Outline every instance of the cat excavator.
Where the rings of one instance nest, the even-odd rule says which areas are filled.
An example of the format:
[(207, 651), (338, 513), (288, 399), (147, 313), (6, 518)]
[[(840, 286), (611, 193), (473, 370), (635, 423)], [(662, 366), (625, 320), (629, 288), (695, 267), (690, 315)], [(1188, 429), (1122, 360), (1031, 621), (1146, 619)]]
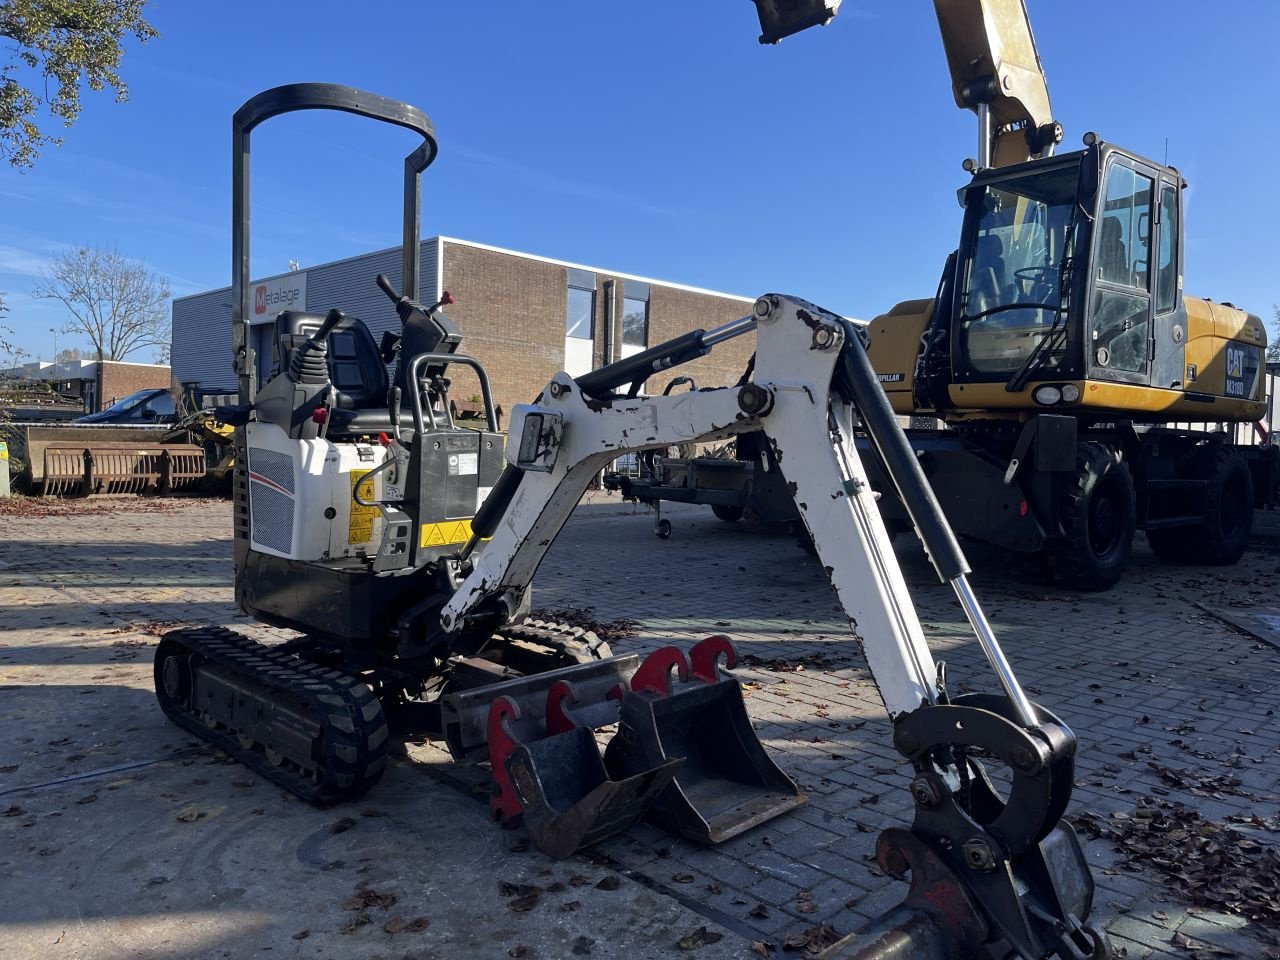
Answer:
[[(495, 782), (494, 815), (522, 816), (540, 850), (563, 857), (646, 816), (692, 840), (715, 843), (796, 807), (804, 798), (757, 741), (731, 670), (736, 658), (729, 638), (715, 635), (686, 650), (616, 656), (589, 631), (530, 618), (531, 582), (542, 560), (593, 478), (620, 455), (759, 432), (770, 446), (883, 699), (896, 748), (910, 764), (914, 823), (881, 834), (876, 855), (887, 874), (911, 879), (906, 899), (871, 928), (834, 946), (829, 956), (1077, 960), (1110, 955), (1105, 936), (1089, 922), (1094, 885), (1078, 839), (1064, 817), (1073, 788), (1076, 739), (1064, 721), (1027, 698), (968, 582), (968, 564), (877, 379), (858, 325), (796, 297), (766, 293), (745, 317), (711, 330), (698, 329), (577, 378), (558, 373), (529, 404), (515, 406), (504, 443), (482, 364), (458, 351), (463, 336), (443, 312), (451, 297), (427, 305), (417, 300), (419, 179), (438, 151), (427, 115), (405, 104), (334, 84), (293, 84), (252, 97), (233, 117), (233, 353), (242, 402), (218, 411), (235, 428), (234, 579), (239, 607), (261, 622), (297, 631), (295, 639), (269, 644), (218, 626), (188, 627), (165, 634), (154, 656), (155, 695), (170, 720), (307, 800), (334, 804), (370, 789), (384, 772), (391, 735), (430, 735), (461, 760), (489, 758)], [(422, 139), (406, 158), (402, 276), (371, 278), (394, 303), (404, 329), (376, 344), (363, 322), (339, 312), (284, 311), (275, 318), (274, 373), (259, 385), (249, 326), (248, 168), (251, 130), (272, 117), (300, 110), (338, 110), (404, 127)], [(995, 677), (986, 693), (952, 693), (944, 665), (935, 661), (895, 558), (854, 432), (869, 437), (941, 580), (950, 584)], [(645, 381), (749, 333), (756, 335), (756, 359), (738, 386), (642, 396)], [(454, 425), (448, 409), (449, 369), (459, 364), (476, 371), (488, 419), (482, 431)], [(617, 730), (601, 757), (596, 730)], [(761, 222), (762, 236), (797, 225)]]
[[(1187, 183), (1179, 171), (1086, 133), (1082, 150), (1059, 154), (1064, 131), (1054, 116), (1024, 0), (933, 0), (956, 105), (977, 115), (977, 153), (963, 165), (972, 178), (957, 194), (964, 211), (959, 246), (947, 260), (935, 296), (897, 304), (869, 324), (871, 361), (896, 413), (939, 424), (911, 430), (910, 440), (958, 533), (1040, 561), (1032, 567), (1078, 589), (1103, 590), (1117, 583), (1129, 561), (1135, 530), (1142, 529), (1155, 553), (1168, 560), (1233, 565), (1247, 547), (1254, 507), (1275, 502), (1280, 455), (1267, 433), (1266, 332), (1260, 317), (1226, 304), (1184, 295), (1183, 209)], [(769, 478), (774, 468), (768, 449), (751, 438), (739, 444), (739, 476), (734, 481), (724, 460), (711, 464), (716, 489), (694, 490), (661, 478), (609, 478), (625, 494), (652, 504), (663, 499), (710, 503), (722, 519), (736, 521), (747, 508), (768, 519), (795, 515)], [(839, 0), (756, 0), (765, 43), (834, 17)], [(910, 518), (874, 459), (869, 466), (891, 529), (904, 529)], [(1232, 427), (1253, 424), (1262, 444), (1238, 443)], [(695, 477), (697, 463), (666, 461), (670, 476)]]

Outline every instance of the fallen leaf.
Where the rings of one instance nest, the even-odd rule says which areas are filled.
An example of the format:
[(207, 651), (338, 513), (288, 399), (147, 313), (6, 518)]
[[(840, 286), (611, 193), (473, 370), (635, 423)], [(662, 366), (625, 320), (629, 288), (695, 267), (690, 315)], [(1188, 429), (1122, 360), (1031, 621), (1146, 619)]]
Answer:
[(384, 926), (385, 932), (393, 935), (399, 932), (404, 926), (404, 921), (402, 916), (397, 914), (387, 921)]
[(339, 929), (339, 934), (345, 935), (353, 933), (361, 927), (371, 922), (370, 918), (363, 911), (358, 913)]
[(508, 902), (509, 909), (518, 913), (531, 911), (538, 903), (541, 896), (541, 890), (535, 890), (533, 893), (518, 897)]
[(563, 912), (572, 912), (581, 908), (582, 904), (580, 900), (572, 900), (561, 905), (560, 910)]
[(691, 932), (677, 942), (677, 947), (682, 950), (687, 951), (695, 950), (707, 945), (715, 943), (723, 938), (722, 934), (714, 930), (710, 930), (704, 925)]
[(620, 878), (616, 875), (611, 874), (605, 876), (595, 885), (597, 889), (608, 891), (614, 891), (619, 889), (621, 885)]
[(348, 817), (344, 817), (330, 824), (328, 830), (330, 834), (338, 834), (346, 832), (356, 825), (356, 821), (352, 818)]
[(507, 955), (518, 960), (527, 956), (528, 954), (528, 948), (523, 945), (516, 945), (507, 950)]
[(686, 873), (681, 873), (673, 875), (672, 880), (677, 883), (685, 884), (694, 882), (695, 878), (692, 874)]
[(771, 956), (776, 947), (772, 942), (762, 940), (752, 941), (751, 948), (752, 952), (760, 956), (765, 957)]
[(425, 931), (430, 926), (430, 919), (421, 916), (415, 918), (407, 923), (403, 930), (408, 933), (417, 933)]
[(749, 912), (749, 916), (763, 919), (769, 917), (769, 911), (767, 906), (762, 903), (757, 903)]
[(356, 911), (372, 907), (377, 907), (385, 910), (398, 901), (398, 895), (391, 893), (382, 893), (369, 889), (359, 890), (344, 901), (342, 905), (343, 910)]
[(304, 929), (292, 935), (292, 939), (298, 940), (302, 940), (307, 938), (310, 934), (309, 929)]

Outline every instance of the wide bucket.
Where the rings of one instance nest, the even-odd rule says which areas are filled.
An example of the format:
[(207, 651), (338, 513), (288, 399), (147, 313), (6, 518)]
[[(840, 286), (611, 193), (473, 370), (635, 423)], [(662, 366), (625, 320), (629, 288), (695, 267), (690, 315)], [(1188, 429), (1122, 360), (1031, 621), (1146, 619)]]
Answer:
[(672, 782), (658, 797), (649, 810), (649, 818), (671, 832), (707, 844), (719, 843), (805, 803), (805, 796), (791, 779), (769, 757), (750, 723), (738, 681), (726, 679), (711, 683), (696, 681), (676, 684), (668, 696), (632, 691), (623, 696), (618, 731), (606, 750), (605, 763), (610, 776), (621, 780), (675, 759), (685, 760)]
[(579, 849), (626, 830), (643, 817), (658, 795), (670, 786), (682, 762), (670, 759), (622, 779), (610, 780), (590, 727), (577, 727), (567, 732), (515, 746), (505, 765), (522, 809), (524, 824), (537, 848), (553, 858), (566, 858)]

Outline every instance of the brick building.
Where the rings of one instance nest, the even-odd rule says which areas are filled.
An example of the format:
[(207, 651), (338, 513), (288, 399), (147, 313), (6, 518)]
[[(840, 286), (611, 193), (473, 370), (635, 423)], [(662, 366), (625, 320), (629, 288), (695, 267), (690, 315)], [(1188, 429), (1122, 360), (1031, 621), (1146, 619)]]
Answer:
[[(563, 369), (576, 376), (696, 328), (708, 329), (749, 313), (752, 299), (443, 237), (433, 237), (421, 243), (421, 300), (431, 303), (447, 289), (457, 300), (446, 312), (463, 334), (462, 351), (481, 361), (491, 378), (496, 403), (506, 411), (515, 403), (530, 401), (553, 374)], [(364, 321), (379, 341), (383, 331), (400, 328), (393, 306), (375, 284), (376, 275), (384, 272), (399, 289), (401, 250), (391, 248), (254, 282), (251, 289), (253, 340), (263, 378), (271, 365), (272, 321), (280, 309), (304, 309), (321, 314), (334, 306)], [(235, 392), (230, 352), (231, 292), (229, 287), (173, 301), (172, 365), (175, 382), (198, 385), (206, 393)], [(722, 345), (715, 353), (650, 381), (648, 391), (660, 392), (675, 375), (691, 376), (699, 386), (732, 384), (739, 378), (754, 347), (754, 337), (746, 336)], [(472, 373), (461, 366), (453, 368), (453, 400), (465, 402), (479, 392)]]
[(4, 371), (0, 371), (1, 375), (20, 380), (42, 381), (50, 383), (55, 391), (62, 396), (82, 400), (84, 414), (95, 413), (140, 390), (156, 388), (169, 388), (171, 384), (171, 370), (168, 365), (113, 361), (76, 360), (55, 363), (37, 361)]

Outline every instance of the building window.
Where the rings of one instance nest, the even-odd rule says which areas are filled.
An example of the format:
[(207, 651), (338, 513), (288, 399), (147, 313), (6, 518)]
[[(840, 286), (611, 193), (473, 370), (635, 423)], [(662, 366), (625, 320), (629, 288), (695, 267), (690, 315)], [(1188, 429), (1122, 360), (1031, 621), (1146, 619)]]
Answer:
[(566, 337), (589, 340), (594, 339), (595, 287), (595, 276), (591, 272), (570, 269), (568, 279), (566, 323)]
[(648, 346), (649, 308), (649, 289), (648, 284), (627, 281), (624, 285), (624, 292), (622, 318), (622, 342), (624, 346), (644, 348)]

